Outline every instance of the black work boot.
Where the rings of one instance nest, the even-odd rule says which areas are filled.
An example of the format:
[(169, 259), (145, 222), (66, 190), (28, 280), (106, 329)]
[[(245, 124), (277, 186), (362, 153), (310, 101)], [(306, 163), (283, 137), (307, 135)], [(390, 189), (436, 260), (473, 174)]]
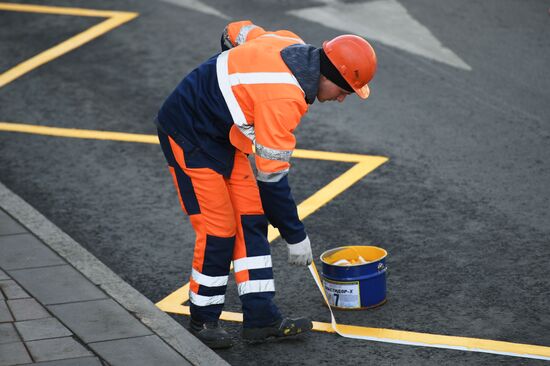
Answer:
[(252, 343), (259, 343), (272, 338), (280, 338), (296, 336), (311, 330), (313, 326), (311, 321), (307, 318), (297, 318), (293, 319), (289, 318), (285, 318), (278, 320), (271, 325), (259, 328), (242, 328), (242, 338), (246, 341)]
[(192, 319), (189, 324), (191, 333), (195, 336), (202, 342), (212, 349), (228, 348), (233, 346), (232, 340), (228, 333), (216, 322), (207, 322), (203, 323), (197, 322)]

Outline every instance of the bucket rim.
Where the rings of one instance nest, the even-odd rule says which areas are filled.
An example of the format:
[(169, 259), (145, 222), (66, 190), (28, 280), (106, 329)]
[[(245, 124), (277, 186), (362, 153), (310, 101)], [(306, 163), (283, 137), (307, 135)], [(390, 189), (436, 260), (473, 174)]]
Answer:
[[(327, 250), (322, 253), (319, 258), (324, 264), (336, 267), (347, 267), (364, 265), (374, 263), (380, 261), (385, 258), (386, 258), (388, 254), (386, 250), (383, 248), (377, 246), (357, 245), (346, 245), (348, 246), (343, 246)], [(334, 264), (326, 262), (324, 259), (325, 256), (332, 253), (343, 249), (349, 248), (351, 247), (352, 247), (375, 248), (380, 250), (384, 253), (381, 257), (374, 260), (363, 263), (358, 263), (352, 264), (345, 266), (334, 265)]]

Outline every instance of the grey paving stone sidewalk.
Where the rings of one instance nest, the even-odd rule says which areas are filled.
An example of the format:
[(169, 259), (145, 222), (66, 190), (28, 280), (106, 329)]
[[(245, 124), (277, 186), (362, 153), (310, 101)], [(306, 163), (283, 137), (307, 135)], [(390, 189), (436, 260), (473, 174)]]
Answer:
[(74, 240), (0, 182), (0, 366), (22, 364), (55, 365), (63, 366), (74, 365), (99, 365), (118, 366), (161, 365), (228, 366), (229, 364), (112, 271)]
[(188, 361), (133, 315), (30, 232), (0, 208), (0, 366), (22, 365), (26, 364), (70, 366), (135, 365), (192, 365)]
[[(21, 288), (6, 271), (0, 270), (0, 366), (38, 363), (42, 365), (41, 361), (50, 361), (68, 359), (75, 365), (80, 364), (80, 361), (87, 362), (91, 365), (102, 365), (100, 359), (87, 347), (80, 342), (77, 337), (56, 318), (40, 303)], [(0, 247), (3, 254), (5, 250), (5, 235), (0, 235)]]

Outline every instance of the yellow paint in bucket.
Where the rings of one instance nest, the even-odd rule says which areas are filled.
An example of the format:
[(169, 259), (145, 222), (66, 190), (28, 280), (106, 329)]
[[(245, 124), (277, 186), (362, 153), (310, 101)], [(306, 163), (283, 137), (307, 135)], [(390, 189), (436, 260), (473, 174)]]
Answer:
[(385, 250), (381, 248), (373, 246), (345, 246), (325, 252), (321, 257), (322, 262), (334, 265), (339, 265), (335, 263), (344, 260), (349, 262), (352, 264), (364, 264), (383, 259), (388, 254)]

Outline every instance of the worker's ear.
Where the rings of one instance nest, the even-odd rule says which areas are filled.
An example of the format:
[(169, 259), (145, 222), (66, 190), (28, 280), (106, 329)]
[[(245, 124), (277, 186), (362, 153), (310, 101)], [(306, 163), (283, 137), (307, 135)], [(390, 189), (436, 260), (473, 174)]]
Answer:
[(319, 82), (319, 86), (318, 90), (319, 92), (324, 91), (328, 88), (333, 84), (328, 78), (321, 74), (320, 77)]
[(319, 80), (319, 89), (321, 89), (321, 88), (325, 83), (326, 85), (327, 80), (328, 80), (325, 76), (321, 74)]

